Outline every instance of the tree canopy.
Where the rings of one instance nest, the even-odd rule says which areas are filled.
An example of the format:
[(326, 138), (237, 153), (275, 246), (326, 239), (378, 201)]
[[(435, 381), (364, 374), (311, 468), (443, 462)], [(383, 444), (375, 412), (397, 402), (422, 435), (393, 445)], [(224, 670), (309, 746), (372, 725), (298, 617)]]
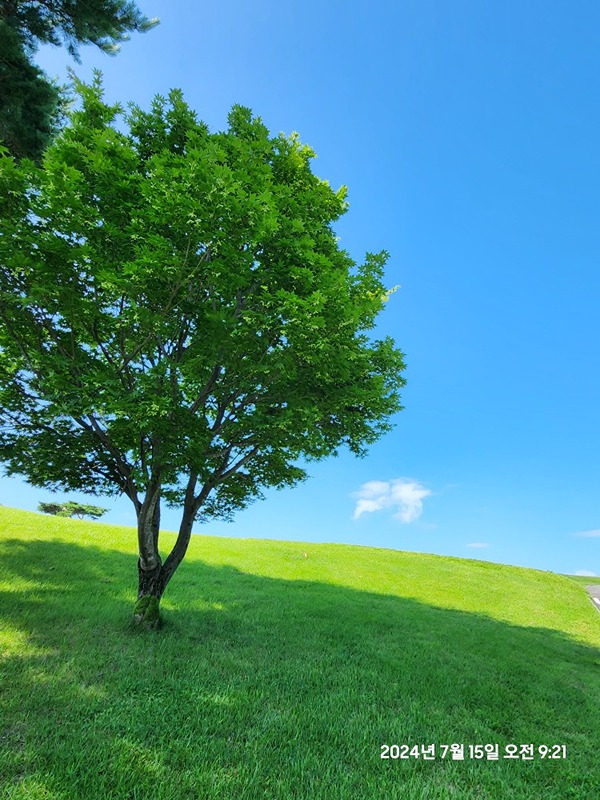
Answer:
[[(75, 81), (81, 105), (44, 155), (43, 166), (0, 158), (0, 458), (9, 474), (22, 474), (35, 486), (105, 495), (128, 495), (137, 512), (140, 555), (140, 597), (160, 595), (184, 555), (195, 516), (227, 518), (262, 494), (262, 488), (292, 486), (307, 477), (299, 462), (324, 459), (345, 446), (358, 457), (391, 427), (390, 416), (399, 410), (404, 358), (390, 337), (374, 340), (368, 335), (390, 292), (382, 285), (387, 252), (369, 253), (359, 265), (340, 246), (331, 224), (347, 210), (346, 187), (335, 190), (311, 172), (312, 150), (295, 134), (274, 136), (247, 108), (233, 106), (226, 131), (211, 133), (174, 89), (167, 99), (157, 96), (148, 111), (132, 105), (127, 112), (104, 101), (99, 73), (91, 86)], [(157, 550), (161, 503), (182, 508), (182, 521), (176, 546), (163, 565)]]
[(63, 90), (32, 61), (39, 44), (64, 45), (75, 60), (79, 61), (79, 45), (93, 44), (113, 56), (132, 31), (145, 32), (158, 23), (158, 19), (148, 19), (140, 12), (135, 3), (121, 0), (0, 0), (0, 141), (17, 158), (27, 157), (39, 161), (42, 152), (58, 129), (63, 119), (66, 97)]

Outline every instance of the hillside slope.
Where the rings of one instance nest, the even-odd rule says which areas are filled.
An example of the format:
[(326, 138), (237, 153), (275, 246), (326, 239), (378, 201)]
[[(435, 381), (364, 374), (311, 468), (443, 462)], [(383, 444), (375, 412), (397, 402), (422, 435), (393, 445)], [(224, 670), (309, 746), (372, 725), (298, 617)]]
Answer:
[[(166, 624), (161, 632), (140, 634), (127, 625), (136, 590), (135, 530), (128, 528), (0, 508), (0, 644), (2, 655), (0, 719), (0, 796), (16, 800), (97, 798), (167, 800), (186, 798), (415, 798), (544, 798), (552, 800), (596, 798), (600, 784), (597, 749), (600, 726), (600, 619), (581, 585), (563, 576), (488, 563), (362, 547), (193, 536), (188, 557), (169, 586), (163, 602)], [(470, 756), (469, 745), (499, 744), (499, 760)], [(382, 745), (417, 746), (408, 757), (381, 759)], [(516, 760), (503, 758), (508, 743), (533, 746), (533, 759), (525, 749)], [(464, 760), (454, 760), (444, 745), (465, 744)], [(435, 743), (435, 757), (426, 760), (418, 747)]]

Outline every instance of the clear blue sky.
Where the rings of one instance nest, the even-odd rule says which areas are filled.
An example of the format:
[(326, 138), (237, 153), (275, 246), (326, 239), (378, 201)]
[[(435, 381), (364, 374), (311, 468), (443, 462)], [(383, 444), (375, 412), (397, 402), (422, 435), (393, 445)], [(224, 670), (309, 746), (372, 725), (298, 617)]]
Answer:
[[(476, 558), (562, 572), (600, 574), (600, 377), (598, 347), (600, 343), (600, 8), (596, 2), (441, 0), (285, 3), (272, 0), (164, 3), (139, 0), (143, 13), (162, 18), (159, 27), (126, 43), (115, 59), (85, 47), (77, 74), (87, 80), (94, 66), (103, 69), (107, 99), (148, 104), (153, 95), (180, 86), (188, 102), (213, 129), (224, 128), (231, 103), (249, 105), (273, 131), (296, 132), (319, 154), (313, 170), (334, 186), (349, 185), (350, 210), (337, 227), (342, 245), (359, 261), (366, 250), (386, 249), (391, 253), (386, 282), (403, 287), (391, 297), (377, 330), (392, 335), (406, 355), (408, 380), (396, 428), (360, 461), (347, 454), (310, 467), (311, 480), (295, 489), (272, 493), (237, 516), (235, 522), (195, 526), (198, 532), (219, 535), (352, 543)], [(0, 503), (34, 510), (40, 500), (86, 497), (51, 494), (6, 477), (0, 483)], [(87, 499), (112, 509), (102, 520), (133, 525), (135, 520), (129, 500)], [(46, 48), (37, 60), (50, 74), (63, 77), (70, 60), (65, 50)], [(177, 529), (178, 513), (165, 511), (164, 528)]]

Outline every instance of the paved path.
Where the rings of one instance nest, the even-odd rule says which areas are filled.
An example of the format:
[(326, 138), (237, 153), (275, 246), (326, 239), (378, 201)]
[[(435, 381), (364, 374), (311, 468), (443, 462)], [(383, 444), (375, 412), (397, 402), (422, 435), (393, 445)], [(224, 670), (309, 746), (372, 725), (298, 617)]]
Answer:
[(600, 612), (600, 585), (587, 585), (586, 588), (597, 610)]

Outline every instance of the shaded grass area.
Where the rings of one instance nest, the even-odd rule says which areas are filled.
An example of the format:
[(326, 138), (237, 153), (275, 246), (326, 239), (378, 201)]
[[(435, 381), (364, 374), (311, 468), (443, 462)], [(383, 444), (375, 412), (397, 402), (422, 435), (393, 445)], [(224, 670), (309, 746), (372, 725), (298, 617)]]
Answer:
[[(158, 633), (138, 633), (127, 624), (135, 597), (134, 531), (0, 509), (0, 649), (0, 793), (9, 800), (65, 799), (174, 800), (209, 798), (332, 798), (482, 799), (543, 797), (552, 800), (597, 798), (600, 784), (597, 749), (600, 726), (600, 627), (582, 587), (558, 576), (473, 562), (359, 548), (194, 537), (192, 552), (172, 582), (164, 602), (165, 627)], [(567, 759), (522, 761), (380, 760), (381, 744), (454, 743), (566, 744)]]

